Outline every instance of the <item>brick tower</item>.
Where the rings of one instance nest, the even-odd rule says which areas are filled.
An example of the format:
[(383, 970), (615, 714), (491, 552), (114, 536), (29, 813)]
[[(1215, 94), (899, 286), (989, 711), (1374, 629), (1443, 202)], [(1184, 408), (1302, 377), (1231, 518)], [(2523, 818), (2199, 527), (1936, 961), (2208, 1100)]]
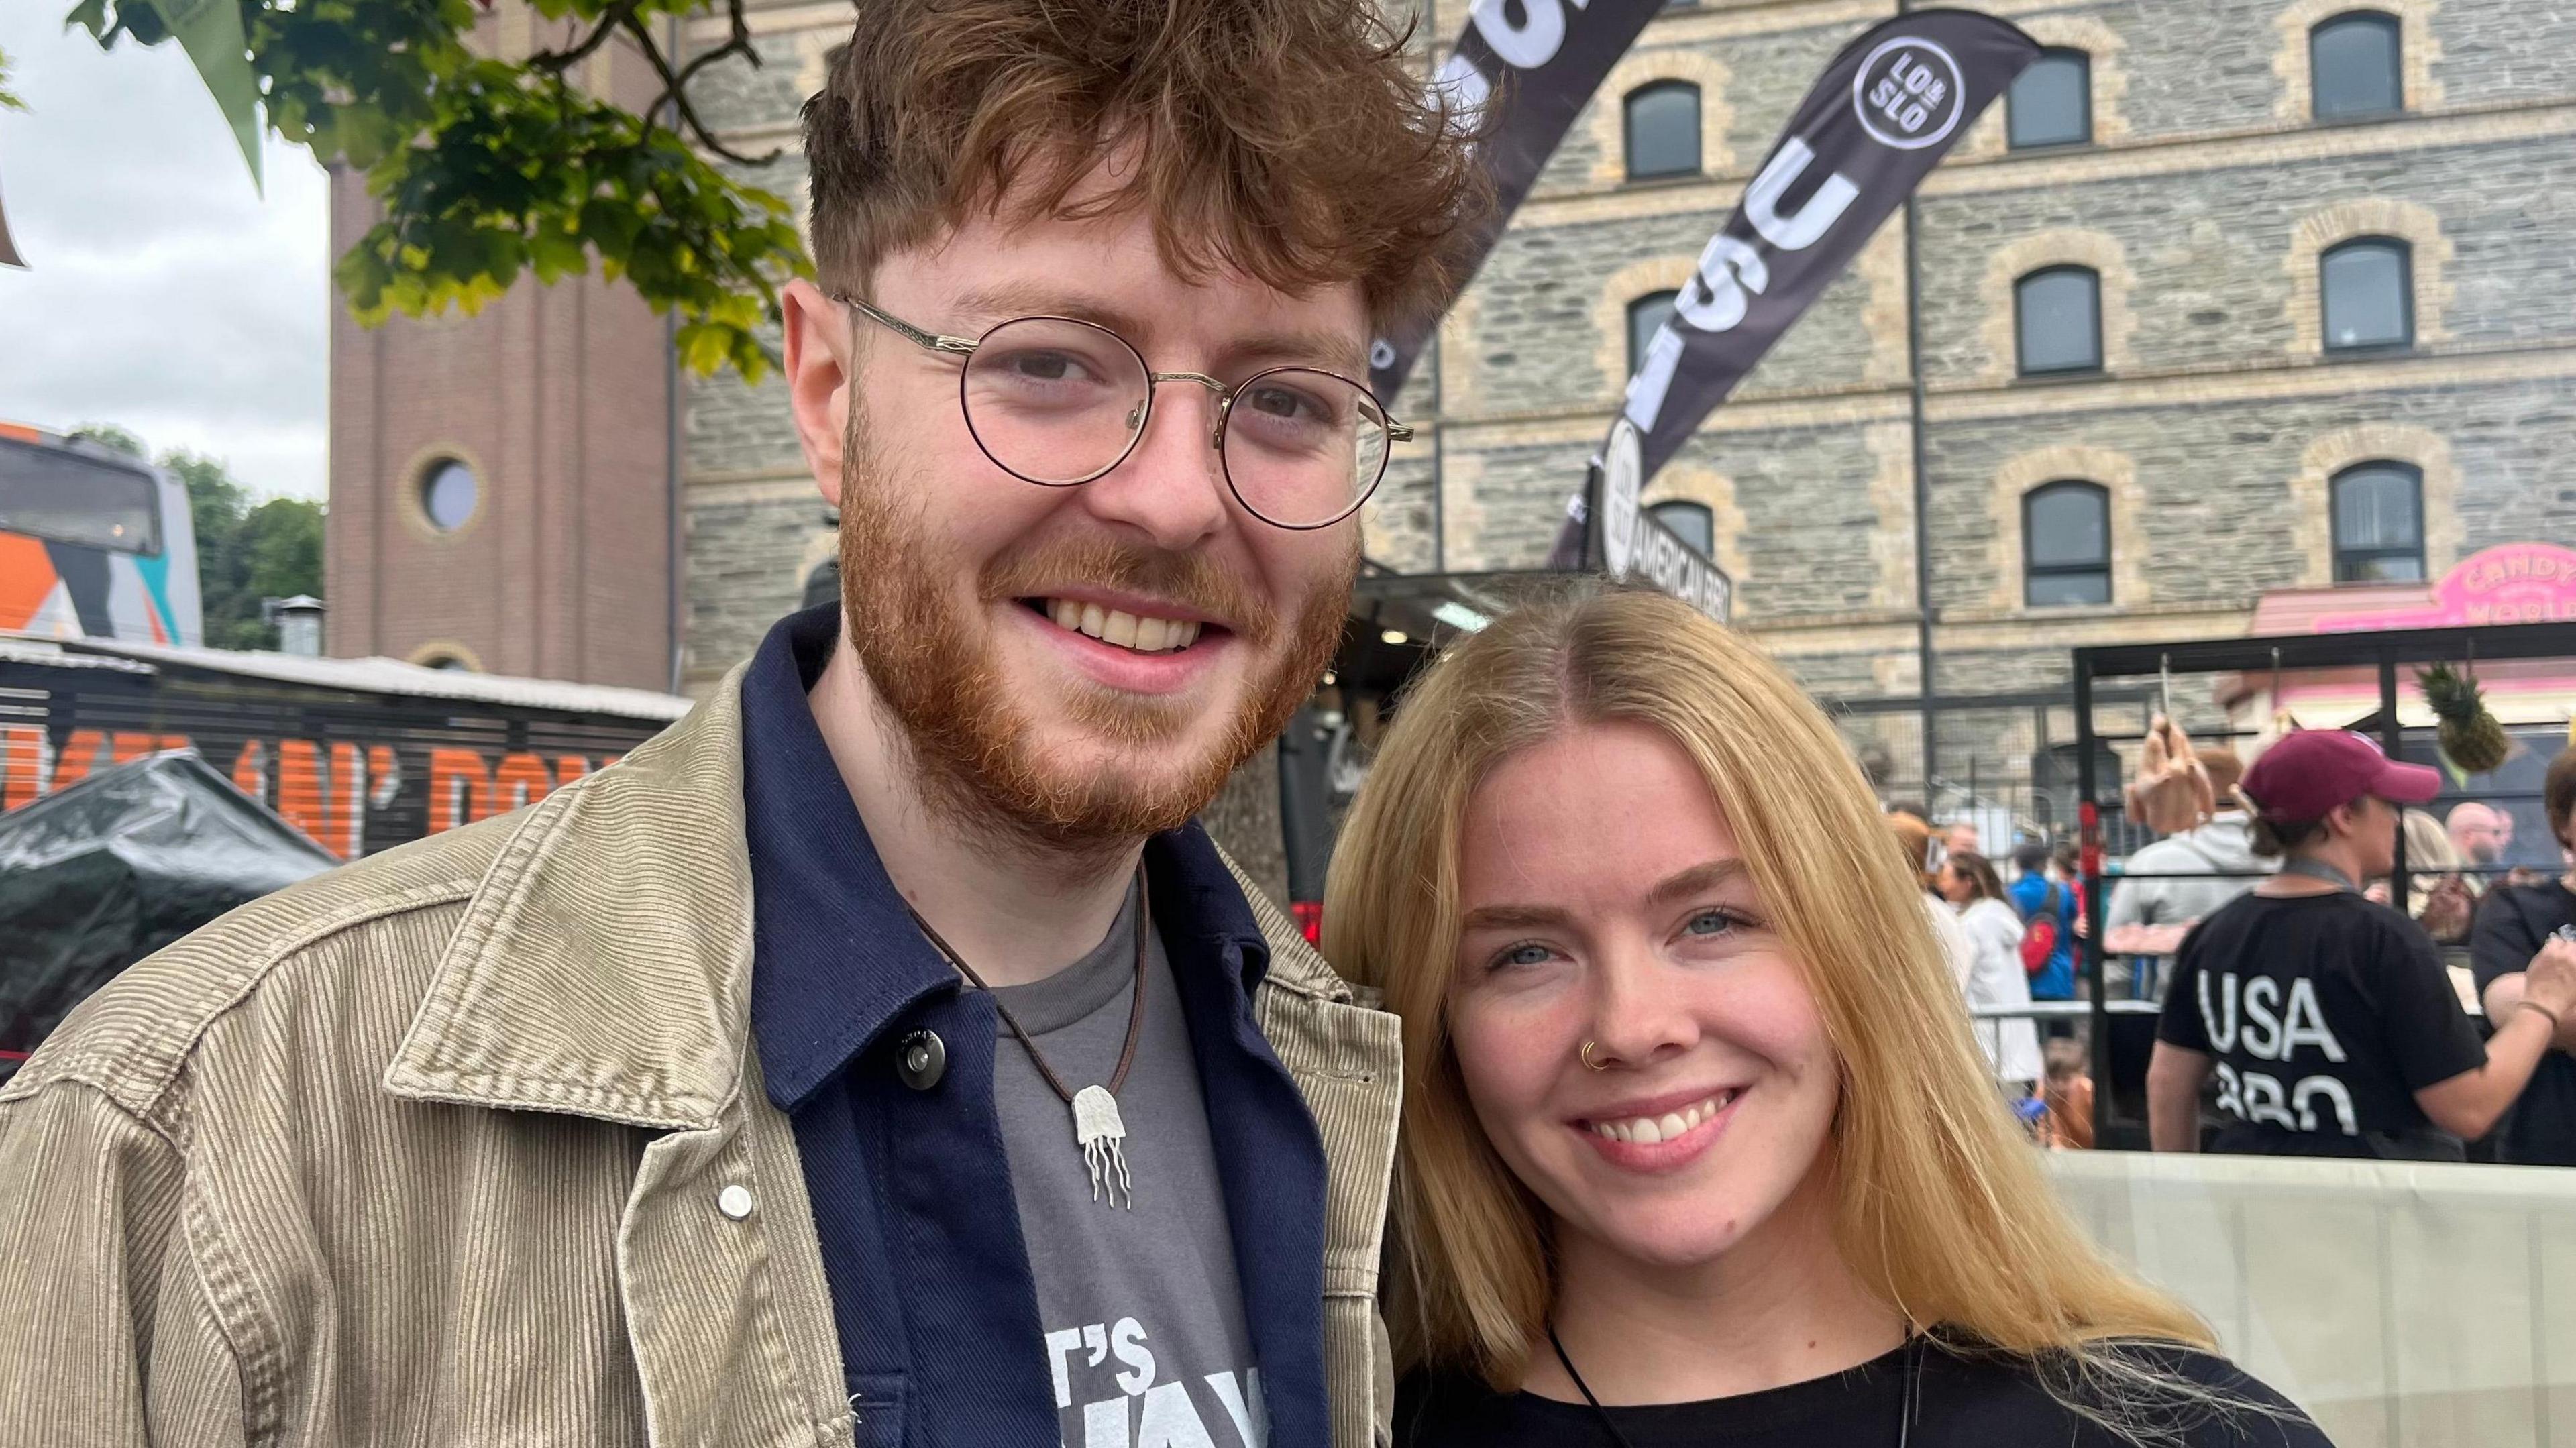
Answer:
[[(628, 288), (590, 275), (545, 288), (529, 277), (475, 317), (400, 318), (367, 330), (336, 306), (331, 340), (330, 507), (326, 538), (327, 652), (341, 656), (379, 655), (515, 675), (658, 689), (672, 686), (674, 649), (672, 374), (666, 325)], [(581, 84), (640, 107), (659, 90), (639, 55), (612, 43), (580, 65)], [(378, 210), (356, 173), (332, 168), (332, 252), (338, 256), (373, 224)], [(478, 41), (520, 55), (555, 38), (522, 7), (507, 4), (485, 20)]]

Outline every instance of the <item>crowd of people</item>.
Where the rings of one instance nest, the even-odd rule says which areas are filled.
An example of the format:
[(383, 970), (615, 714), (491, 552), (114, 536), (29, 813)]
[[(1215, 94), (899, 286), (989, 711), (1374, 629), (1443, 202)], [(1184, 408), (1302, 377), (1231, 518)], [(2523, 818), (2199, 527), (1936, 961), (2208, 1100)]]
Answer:
[[(2197, 751), (2219, 807), (2196, 824), (2136, 850), (2111, 873), (2100, 956), (2107, 994), (2160, 1007), (2145, 1091), (2154, 1149), (2463, 1160), (2476, 1145), (2483, 1160), (2576, 1166), (2576, 1033), (2560, 1028), (2576, 1011), (2576, 871), (2554, 878), (2507, 865), (2514, 817), (2486, 801), (2462, 801), (2437, 818), (2438, 771), (2387, 759), (2372, 741), (2344, 730), (2294, 731), (2262, 748), (2250, 769), (2230, 748)], [(1997, 1081), (2043, 1139), (2068, 1146), (2067, 1093), (2039, 1071), (2042, 1034), (2070, 1065), (2087, 1064), (2076, 1024), (2011, 1013), (2075, 994), (2076, 969), (2062, 951), (2085, 927), (2082, 877), (2043, 841), (2016, 846), (2012, 882), (2003, 884), (1966, 826), (1936, 832), (1902, 811), (1890, 817), (1906, 859), (1920, 869), (1935, 924)], [(2549, 766), (2541, 804), (2551, 832), (2575, 860), (2576, 749)], [(2403, 840), (2404, 905), (2392, 890)]]

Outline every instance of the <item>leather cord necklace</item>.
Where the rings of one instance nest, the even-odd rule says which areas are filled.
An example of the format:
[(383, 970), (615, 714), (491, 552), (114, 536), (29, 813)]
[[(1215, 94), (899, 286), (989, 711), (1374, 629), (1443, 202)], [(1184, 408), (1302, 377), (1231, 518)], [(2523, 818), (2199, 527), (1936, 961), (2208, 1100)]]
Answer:
[(1107, 1083), (1070, 1090), (1045, 1059), (1032, 1038), (1001, 998), (918, 912), (906, 906), (924, 936), (966, 981), (990, 995), (997, 1012), (1027, 1053), (1043, 1081), (1071, 1110), (1076, 1141), (1083, 1151), (1096, 1202), (1104, 1197), (1114, 1206), (1132, 1207), (1132, 1187), (1123, 1152), (1124, 1126), (1115, 1100), (1132, 1067), (1140, 1038), (1148, 973), (1147, 932), (1152, 928), (1145, 875), (1140, 866), (1136, 880), (1136, 946), (1130, 1016), (1121, 1055)]
[[(1923, 1337), (1909, 1330), (1906, 1341), (1897, 1448), (1908, 1448), (1911, 1424), (1920, 1409), (1920, 1365)], [(1599, 1401), (1574, 1366), (1551, 1319), (1547, 1324), (1548, 1337), (1558, 1360), (1617, 1448), (1634, 1448), (1633, 1444)]]

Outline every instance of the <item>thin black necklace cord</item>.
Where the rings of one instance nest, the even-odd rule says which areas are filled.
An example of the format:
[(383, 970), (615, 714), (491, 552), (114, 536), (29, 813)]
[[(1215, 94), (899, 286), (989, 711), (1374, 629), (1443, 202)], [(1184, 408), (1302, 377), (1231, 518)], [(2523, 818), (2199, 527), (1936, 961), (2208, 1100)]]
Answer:
[[(1909, 1448), (1911, 1424), (1920, 1412), (1920, 1362), (1923, 1338), (1909, 1329), (1906, 1340), (1897, 1448)], [(1558, 1360), (1602, 1426), (1619, 1448), (1635, 1448), (1594, 1394), (1573, 1364), (1551, 1319), (1545, 1324), (1549, 1340)]]
[[(1140, 866), (1136, 879), (1136, 954), (1130, 1016), (1122, 1051), (1106, 1089), (1113, 1099), (1126, 1080), (1138, 1047), (1143, 1012), (1147, 970), (1147, 931), (1152, 929), (1145, 872)], [(1031, 1038), (1000, 998), (931, 925), (907, 904), (907, 909), (928, 941), (969, 983), (991, 995), (996, 1010), (1027, 1053), (1047, 1085), (1069, 1106), (1075, 1095), (1053, 1071)]]

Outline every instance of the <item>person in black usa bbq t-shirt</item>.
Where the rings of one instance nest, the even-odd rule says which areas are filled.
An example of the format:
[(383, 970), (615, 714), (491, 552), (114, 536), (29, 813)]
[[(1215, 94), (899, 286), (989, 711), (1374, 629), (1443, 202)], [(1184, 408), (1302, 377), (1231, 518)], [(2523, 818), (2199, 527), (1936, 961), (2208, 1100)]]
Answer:
[(2440, 786), (2436, 770), (2387, 760), (2373, 742), (2351, 732), (2319, 730), (2289, 734), (2256, 760), (2238, 788), (2254, 811), (2255, 849), (2285, 858), (2281, 873), (2204, 920), (2182, 943), (2148, 1075), (2150, 1137), (2157, 1151), (2200, 1150), (2197, 1100), (2214, 1070), (2224, 1125), (2210, 1146), (2222, 1152), (2443, 1160), (2463, 1160), (2463, 1141), (2482, 1138), (2520, 1094), (2562, 1023), (2576, 1012), (2576, 944), (2552, 943), (2530, 959), (2521, 998), (2484, 1045), (2460, 1005), (2429, 936), (2410, 918), (2362, 898), (2357, 881), (2391, 871), (2402, 806), (2431, 801)]
[[(2556, 932), (2576, 926), (2576, 867), (2557, 878), (2530, 885), (2496, 884), (2481, 903), (2471, 935), (2472, 964), (2482, 1001), (2491, 1018), (2502, 1020), (2526, 996), (2528, 964)], [(2497, 1133), (2497, 1160), (2511, 1164), (2576, 1166), (2576, 1054), (2576, 1036), (2562, 1029)], [(2546, 819), (2563, 852), (2576, 862), (2571, 821), (2576, 819), (2576, 749), (2553, 759), (2545, 778), (2543, 796)]]

